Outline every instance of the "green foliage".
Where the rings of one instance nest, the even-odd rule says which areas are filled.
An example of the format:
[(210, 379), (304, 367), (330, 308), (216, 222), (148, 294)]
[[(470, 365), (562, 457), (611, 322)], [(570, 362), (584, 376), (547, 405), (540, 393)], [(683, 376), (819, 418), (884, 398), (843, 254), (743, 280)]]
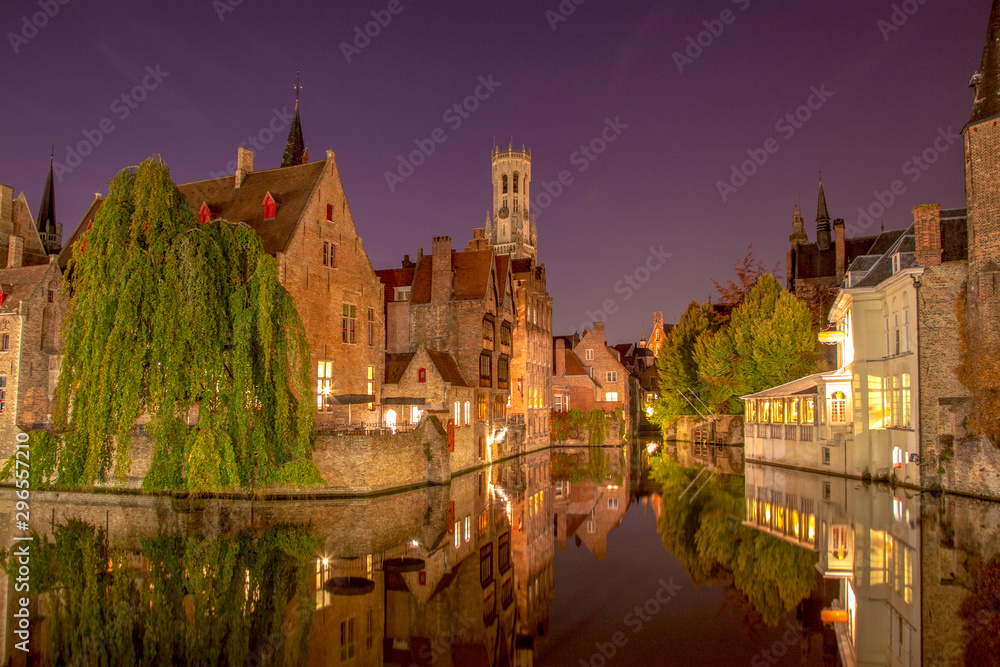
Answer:
[(701, 394), (702, 382), (695, 354), (696, 345), (701, 335), (716, 331), (717, 327), (710, 304), (700, 305), (692, 301), (676, 327), (670, 332), (656, 359), (656, 367), (659, 378), (659, 398), (654, 405), (653, 423), (659, 424), (664, 431), (680, 416), (696, 414), (681, 392), (687, 393), (692, 391), (697, 395)]
[(588, 424), (588, 444), (592, 445), (603, 445), (607, 438), (607, 416), (600, 408), (594, 408), (589, 415)]
[(617, 442), (621, 443), (625, 442), (627, 438), (625, 414), (623, 409), (619, 406), (615, 410), (614, 414), (610, 418), (614, 426), (617, 440)]
[[(142, 485), (147, 490), (184, 488), (195, 491), (260, 485), (284, 476), (277, 471), (285, 462), (310, 459), (313, 406), (309, 399), (309, 348), (293, 300), (279, 283), (275, 260), (265, 253), (255, 232), (246, 225), (217, 221), (200, 226), (163, 163), (151, 158), (135, 169), (122, 171), (110, 184), (109, 193), (89, 232), (76, 248), (68, 268), (67, 288), (72, 295), (65, 330), (65, 356), (56, 394), (54, 421), (67, 432), (56, 448), (59, 486), (85, 486), (106, 480), (115, 461), (114, 477), (122, 482), (130, 467), (132, 427), (141, 415), (150, 415), (146, 429), (155, 439), (152, 466)], [(188, 418), (196, 410), (198, 419), (189, 429)], [(292, 476), (317, 479), (319, 472)]]
[[(248, 532), (207, 541), (168, 535), (142, 540), (142, 552), (150, 567), (141, 579), (130, 568), (129, 551), (109, 547), (104, 530), (75, 519), (53, 530), (53, 543), (35, 535), (30, 587), (46, 599), (50, 664), (127, 665), (180, 665), (257, 664), (270, 650), (266, 642), (271, 636), (282, 638), (268, 664), (306, 664), (308, 633), (316, 600), (310, 582), (316, 573), (311, 563), (322, 542), (303, 527), (279, 526), (258, 534)], [(5, 551), (0, 556), (4, 569), (13, 573), (17, 557)], [(286, 626), (288, 603), (297, 600), (294, 618)]]
[(717, 332), (701, 336), (695, 346), (694, 359), (705, 389), (703, 398), (715, 413), (738, 414), (744, 410), (739, 396), (763, 390), (815, 372), (819, 356), (818, 344), (811, 326), (811, 315), (808, 307), (782, 288), (769, 273), (758, 278), (741, 303), (732, 313), (729, 324)]
[(597, 446), (590, 446), (589, 451), (587, 470), (587, 476), (594, 484), (599, 485), (603, 483), (610, 475), (610, 458), (607, 452), (604, 448)]
[(553, 412), (550, 421), (550, 432), (552, 441), (563, 442), (570, 440), (578, 440), (582, 439), (584, 430), (587, 425), (587, 416), (578, 409), (574, 409), (566, 413)]
[(739, 477), (713, 477), (692, 501), (696, 489), (705, 483), (706, 477), (702, 476), (682, 499), (680, 495), (698, 475), (696, 471), (682, 468), (670, 460), (658, 457), (651, 461), (651, 477), (661, 484), (663, 508), (657, 525), (665, 547), (680, 561), (695, 585), (730, 581), (744, 594), (750, 607), (769, 625), (776, 625), (810, 593), (816, 581), (815, 554), (743, 525), (741, 521), (745, 515), (743, 479)]
[(426, 458), (428, 462), (431, 462), (433, 459), (431, 452), (430, 443), (424, 443), (424, 453)]

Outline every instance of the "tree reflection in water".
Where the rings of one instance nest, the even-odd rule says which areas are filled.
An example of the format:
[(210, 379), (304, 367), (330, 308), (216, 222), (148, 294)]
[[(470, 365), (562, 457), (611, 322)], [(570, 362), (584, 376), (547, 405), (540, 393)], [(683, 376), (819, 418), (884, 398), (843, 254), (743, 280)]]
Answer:
[[(248, 532), (206, 540), (169, 535), (141, 539), (141, 554), (108, 546), (104, 529), (76, 520), (54, 528), (52, 541), (35, 535), (30, 587), (39, 593), (39, 616), (45, 616), (45, 664), (142, 665), (304, 664), (315, 597), (312, 593), (310, 566), (321, 543), (306, 527), (278, 526), (259, 533)], [(7, 551), (1, 560), (9, 574), (16, 565), (16, 558)]]
[(961, 604), (959, 614), (964, 620), (966, 639), (964, 657), (966, 665), (1000, 665), (1000, 556), (996, 556), (989, 562), (975, 556), (969, 566), (973, 586), (968, 597)]
[(683, 468), (669, 459), (657, 458), (652, 461), (651, 475), (661, 486), (663, 509), (658, 520), (658, 530), (665, 546), (681, 563), (695, 585), (730, 582), (745, 596), (752, 612), (767, 624), (774, 626), (812, 592), (817, 578), (815, 566), (819, 558), (811, 552), (742, 525), (744, 515), (744, 477), (715, 475), (705, 484), (705, 474), (685, 493), (698, 474), (696, 470)]

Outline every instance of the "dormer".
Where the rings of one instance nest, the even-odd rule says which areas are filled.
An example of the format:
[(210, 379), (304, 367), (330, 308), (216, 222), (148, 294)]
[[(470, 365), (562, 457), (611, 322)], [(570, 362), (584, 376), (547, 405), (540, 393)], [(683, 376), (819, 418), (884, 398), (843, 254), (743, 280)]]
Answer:
[(262, 203), (264, 210), (264, 220), (274, 219), (276, 216), (276, 201), (270, 192), (267, 192)]
[(199, 219), (201, 224), (205, 224), (211, 221), (215, 217), (211, 207), (205, 202), (203, 202), (200, 209), (199, 214)]

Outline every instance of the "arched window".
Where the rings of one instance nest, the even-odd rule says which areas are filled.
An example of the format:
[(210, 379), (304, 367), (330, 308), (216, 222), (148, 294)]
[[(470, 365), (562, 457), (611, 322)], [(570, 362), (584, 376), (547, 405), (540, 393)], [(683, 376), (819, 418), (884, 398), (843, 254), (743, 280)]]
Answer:
[(838, 391), (831, 394), (831, 423), (846, 423), (846, 397), (844, 392)]
[(507, 175), (503, 175), (502, 178), (502, 191), (503, 195), (508, 193), (508, 179)]
[(513, 176), (513, 193), (518, 195), (519, 191), (519, 174), (515, 172)]

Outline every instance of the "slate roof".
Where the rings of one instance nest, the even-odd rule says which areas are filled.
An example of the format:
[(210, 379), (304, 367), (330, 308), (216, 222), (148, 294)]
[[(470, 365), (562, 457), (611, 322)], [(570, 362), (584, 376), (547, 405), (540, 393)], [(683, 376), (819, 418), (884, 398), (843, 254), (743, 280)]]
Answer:
[(850, 287), (874, 287), (893, 275), (892, 259), (896, 254), (900, 255), (900, 269), (910, 268), (916, 264), (914, 253), (915, 244), (914, 228), (912, 224), (902, 234), (893, 245), (888, 248), (869, 269), (864, 277), (853, 283)]
[[(799, 245), (797, 255), (797, 278), (805, 279), (810, 278), (835, 277), (837, 272), (836, 261), (836, 248), (834, 243), (825, 251), (820, 250), (816, 243)], [(845, 239), (845, 265), (849, 267), (856, 258), (867, 255), (882, 255), (902, 235), (904, 230), (889, 230), (874, 236), (870, 236)]]
[[(246, 223), (254, 229), (261, 240), (265, 251), (272, 255), (286, 250), (305, 206), (322, 176), (327, 164), (326, 159), (292, 167), (251, 172), (244, 177), (240, 188), (235, 188), (235, 175), (179, 185), (178, 189), (187, 199), (192, 211), (198, 213), (203, 203), (207, 203), (217, 218)], [(60, 268), (65, 268), (71, 255), (72, 247), (96, 216), (105, 199), (101, 197), (94, 201), (59, 257)], [(263, 220), (263, 201), (269, 191), (277, 203), (276, 218)]]

